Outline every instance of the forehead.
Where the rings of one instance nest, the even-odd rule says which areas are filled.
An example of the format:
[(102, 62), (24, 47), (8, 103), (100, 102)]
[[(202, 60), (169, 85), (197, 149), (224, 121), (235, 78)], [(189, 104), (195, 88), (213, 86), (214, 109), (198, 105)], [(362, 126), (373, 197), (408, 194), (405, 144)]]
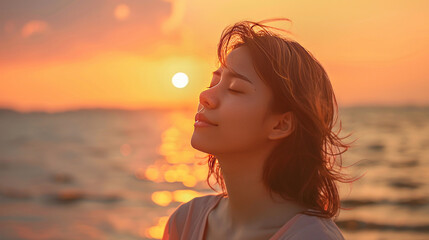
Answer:
[(231, 68), (234, 71), (249, 78), (252, 82), (257, 84), (262, 82), (255, 70), (253, 64), (250, 53), (248, 51), (247, 47), (243, 46), (241, 46), (231, 51), (228, 55), (226, 59), (226, 62), (227, 68)]

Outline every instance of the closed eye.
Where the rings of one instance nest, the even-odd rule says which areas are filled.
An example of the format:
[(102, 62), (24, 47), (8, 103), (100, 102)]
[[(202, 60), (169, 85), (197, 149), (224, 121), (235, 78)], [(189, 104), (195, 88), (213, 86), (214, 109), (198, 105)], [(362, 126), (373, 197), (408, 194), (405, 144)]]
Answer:
[[(230, 91), (236, 93), (243, 93), (243, 92), (232, 89), (227, 89)], [(209, 86), (211, 87), (205, 87), (208, 89), (212, 88), (214, 86)]]
[(242, 92), (231, 89), (228, 89), (229, 91), (237, 93), (242, 93)]

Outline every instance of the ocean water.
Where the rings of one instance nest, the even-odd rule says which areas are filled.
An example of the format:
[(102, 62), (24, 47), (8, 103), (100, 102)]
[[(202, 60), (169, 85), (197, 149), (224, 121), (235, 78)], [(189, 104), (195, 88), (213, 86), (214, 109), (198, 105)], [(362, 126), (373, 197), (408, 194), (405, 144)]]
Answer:
[[(216, 193), (206, 185), (207, 169), (203, 153), (194, 150), (189, 144), (193, 129), (194, 111), (150, 110), (130, 111), (97, 109), (54, 113), (21, 113), (5, 110), (0, 110), (0, 239), (159, 239), (162, 235), (167, 218), (181, 202), (186, 202), (197, 196)], [(351, 149), (343, 155), (344, 171), (353, 176), (363, 176), (352, 184), (340, 184), (342, 206), (350, 210), (342, 210), (335, 220), (347, 240), (361, 239), (429, 239), (429, 107), (404, 107), (396, 108), (378, 107), (341, 108), (340, 115), (344, 133), (352, 133), (350, 140), (356, 139)]]

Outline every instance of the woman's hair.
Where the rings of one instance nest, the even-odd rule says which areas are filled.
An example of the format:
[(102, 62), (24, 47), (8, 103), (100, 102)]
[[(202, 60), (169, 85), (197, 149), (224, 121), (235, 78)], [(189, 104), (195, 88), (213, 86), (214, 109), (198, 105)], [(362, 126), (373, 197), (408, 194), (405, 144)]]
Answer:
[[(325, 70), (309, 51), (296, 42), (273, 32), (269, 28), (280, 30), (266, 25), (262, 22), (242, 21), (226, 28), (222, 33), (218, 47), (218, 58), (221, 64), (226, 67), (226, 57), (231, 50), (244, 45), (250, 54), (256, 71), (265, 84), (271, 89), (273, 97), (270, 111), (277, 113), (292, 112), (294, 131), (279, 144), (265, 161), (263, 169), (263, 182), (272, 197), (273, 192), (279, 194), (283, 199), (297, 202), (312, 210), (303, 212), (304, 214), (330, 218), (339, 214), (340, 200), (336, 181), (347, 183), (354, 181), (345, 177), (340, 171), (342, 167), (341, 155), (352, 145), (343, 142), (344, 137), (338, 137), (341, 130), (341, 120), (339, 129), (335, 132), (333, 128), (338, 118), (338, 107), (332, 86)], [(225, 184), (220, 166), (215, 156), (208, 154), (208, 160), (209, 172), (207, 178), (208, 185), (214, 190), (210, 183), (209, 178), (213, 173), (217, 184), (221, 186), (223, 195), (227, 196)]]

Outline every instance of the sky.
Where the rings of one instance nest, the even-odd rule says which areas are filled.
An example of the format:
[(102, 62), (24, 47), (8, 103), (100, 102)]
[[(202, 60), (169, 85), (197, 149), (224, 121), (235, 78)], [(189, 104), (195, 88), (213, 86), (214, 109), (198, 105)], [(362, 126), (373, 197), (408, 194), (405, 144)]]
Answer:
[[(286, 36), (297, 41), (307, 49), (321, 62), (329, 76), (340, 106), (383, 105), (429, 105), (429, 75), (429, 15), (429, 1), (423, 0), (404, 1), (390, 0), (374, 0), (346, 1), (342, 0), (322, 1), (296, 0), (237, 1), (219, 0), (215, 1), (197, 0), (94, 0), (90, 1), (52, 0), (16, 0), (12, 1), (0, 1), (0, 107), (14, 109), (18, 111), (45, 111), (52, 112), (83, 108), (121, 108), (125, 109), (197, 107), (199, 93), (209, 85), (211, 74), (217, 67), (216, 47), (222, 30), (227, 26), (242, 20), (260, 21), (264, 19), (281, 17), (290, 19), (292, 23), (276, 23), (272, 25), (288, 30), (292, 33)], [(189, 84), (183, 88), (177, 88), (170, 82), (176, 72), (185, 72), (189, 78)]]

